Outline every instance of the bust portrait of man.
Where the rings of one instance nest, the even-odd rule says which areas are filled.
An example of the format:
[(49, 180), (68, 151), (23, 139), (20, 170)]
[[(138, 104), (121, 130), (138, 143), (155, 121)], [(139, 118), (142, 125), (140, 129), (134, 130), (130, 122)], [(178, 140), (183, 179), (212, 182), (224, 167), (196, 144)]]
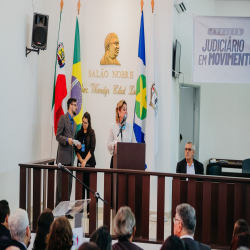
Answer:
[(105, 53), (100, 62), (100, 65), (121, 65), (120, 62), (115, 58), (118, 56), (119, 52), (119, 41), (118, 36), (114, 33), (109, 33), (106, 37), (104, 45), (105, 47)]

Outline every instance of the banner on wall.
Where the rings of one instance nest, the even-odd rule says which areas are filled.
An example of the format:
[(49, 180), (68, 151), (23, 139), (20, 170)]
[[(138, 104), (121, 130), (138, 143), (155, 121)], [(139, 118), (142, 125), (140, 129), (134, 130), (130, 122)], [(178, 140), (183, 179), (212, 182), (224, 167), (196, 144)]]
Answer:
[(250, 83), (250, 17), (223, 17), (195, 16), (193, 20), (193, 82), (202, 83), (202, 82), (217, 83)]

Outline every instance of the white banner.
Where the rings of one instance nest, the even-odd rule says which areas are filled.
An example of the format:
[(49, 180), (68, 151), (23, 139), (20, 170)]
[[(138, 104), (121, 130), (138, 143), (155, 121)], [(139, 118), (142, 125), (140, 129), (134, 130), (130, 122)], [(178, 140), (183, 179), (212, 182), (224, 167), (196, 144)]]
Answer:
[(193, 20), (194, 37), (193, 42), (193, 82), (203, 83), (201, 82), (230, 83), (250, 83), (250, 17), (219, 17), (195, 16)]

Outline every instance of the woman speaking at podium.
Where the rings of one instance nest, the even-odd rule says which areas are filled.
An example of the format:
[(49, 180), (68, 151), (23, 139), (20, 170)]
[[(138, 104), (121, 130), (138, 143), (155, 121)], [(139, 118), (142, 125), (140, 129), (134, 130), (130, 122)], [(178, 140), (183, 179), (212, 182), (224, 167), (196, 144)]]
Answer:
[(111, 127), (108, 140), (107, 146), (110, 153), (112, 155), (111, 159), (110, 168), (113, 168), (113, 155), (116, 143), (119, 142), (131, 142), (135, 143), (138, 141), (136, 141), (133, 129), (133, 125), (132, 125), (127, 122), (126, 123), (127, 115), (127, 104), (125, 100), (122, 100), (117, 103), (116, 110), (116, 118), (115, 116), (116, 123), (114, 123)]

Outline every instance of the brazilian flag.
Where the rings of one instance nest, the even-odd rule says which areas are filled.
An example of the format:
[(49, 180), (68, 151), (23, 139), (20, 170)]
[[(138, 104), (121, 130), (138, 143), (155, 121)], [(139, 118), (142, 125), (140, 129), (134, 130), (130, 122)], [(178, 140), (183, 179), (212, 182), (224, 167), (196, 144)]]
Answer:
[(73, 65), (72, 73), (71, 88), (71, 97), (76, 99), (77, 101), (77, 105), (78, 107), (76, 115), (74, 119), (77, 125), (77, 131), (79, 131), (81, 127), (83, 114), (82, 90), (82, 80), (81, 63), (80, 42), (80, 37), (79, 28), (78, 17), (76, 17), (76, 21), (75, 38), (74, 46)]

